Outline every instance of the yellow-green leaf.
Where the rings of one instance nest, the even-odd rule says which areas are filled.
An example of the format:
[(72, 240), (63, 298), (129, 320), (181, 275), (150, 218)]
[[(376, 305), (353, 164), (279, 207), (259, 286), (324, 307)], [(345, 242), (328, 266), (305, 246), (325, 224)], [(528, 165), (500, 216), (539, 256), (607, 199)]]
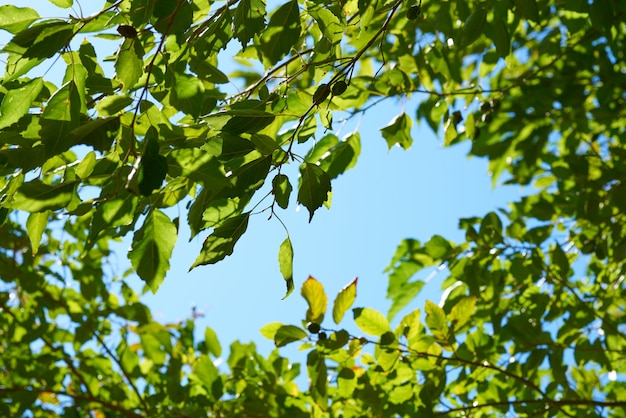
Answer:
[(307, 280), (302, 284), (301, 293), (307, 302), (309, 306), (306, 313), (306, 319), (308, 322), (312, 322), (320, 324), (323, 320), (327, 307), (328, 300), (322, 284), (310, 275)]
[(365, 333), (374, 336), (380, 336), (386, 332), (390, 331), (390, 326), (388, 321), (384, 315), (380, 312), (371, 308), (354, 308), (353, 313), (355, 322), (360, 329)]
[(33, 255), (37, 254), (42, 235), (48, 223), (48, 218), (49, 212), (45, 211), (43, 212), (39, 212), (31, 213), (28, 218), (26, 222), (26, 226), (29, 239), (31, 243), (32, 253)]
[(286, 282), (287, 288), (286, 294), (283, 299), (287, 297), (293, 290), (293, 250), (291, 242), (288, 236), (280, 245), (278, 258), (280, 270), (283, 277)]
[(333, 321), (337, 324), (339, 324), (343, 317), (346, 311), (351, 307), (354, 302), (356, 298), (356, 287), (358, 279), (359, 278), (355, 278), (354, 280), (340, 290), (340, 291), (335, 299), (333, 306)]

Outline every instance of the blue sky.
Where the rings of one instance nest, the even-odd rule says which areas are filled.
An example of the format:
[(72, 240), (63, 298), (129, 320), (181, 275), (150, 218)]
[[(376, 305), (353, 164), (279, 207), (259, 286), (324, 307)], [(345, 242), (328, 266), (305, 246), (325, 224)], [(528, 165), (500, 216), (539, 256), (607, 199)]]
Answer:
[[(359, 276), (355, 306), (371, 306), (385, 313), (390, 303), (385, 299), (387, 278), (383, 272), (401, 239), (410, 237), (425, 241), (435, 233), (456, 241), (462, 240), (463, 234), (456, 229), (459, 217), (481, 216), (520, 196), (520, 190), (511, 188), (492, 189), (486, 161), (466, 158), (469, 142), (444, 149), (441, 142), (425, 124), (413, 124), (413, 147), (407, 151), (395, 147), (389, 152), (379, 130), (402, 111), (414, 118), (416, 103), (425, 96), (416, 96), (402, 102), (387, 101), (369, 111), (358, 122), (363, 152), (356, 167), (333, 181), (332, 209), (319, 208), (310, 224), (306, 209), (297, 210), (294, 191), (290, 208), (278, 214), (288, 228), (295, 249), (294, 276), (296, 291), (284, 301), (285, 284), (280, 274), (277, 260), (278, 248), (287, 235), (281, 224), (264, 213), (252, 217), (247, 232), (235, 247), (235, 253), (216, 265), (199, 267), (188, 273), (188, 269), (200, 251), (206, 232), (189, 241), (188, 229), (182, 228), (167, 277), (156, 295), (147, 294), (144, 298), (158, 321), (171, 322), (189, 317), (192, 304), (205, 314), (197, 322), (199, 336), (203, 335), (204, 326), (210, 326), (216, 331), (224, 347), (234, 340), (255, 341), (266, 354), (274, 345), (259, 334), (261, 326), (274, 321), (297, 324), (304, 318), (306, 303), (299, 294), (300, 285), (310, 275), (323, 282), (331, 304), (340, 288)], [(421, 307), (426, 297), (438, 302), (443, 273), (428, 284), (410, 308)], [(32, 5), (43, 16), (66, 16), (68, 11), (57, 11), (44, 0)], [(116, 258), (120, 274), (129, 266), (125, 252), (133, 238), (129, 235)], [(182, 204), (168, 213), (176, 215), (180, 212), (182, 226), (187, 215)], [(99, 8), (94, 4), (83, 1), (83, 13), (87, 15)], [(297, 184), (297, 163), (288, 170), (292, 184)], [(338, 136), (347, 135), (354, 126), (343, 126)], [(131, 277), (139, 289), (142, 281)], [(306, 143), (301, 155), (313, 144)], [(349, 314), (344, 321), (351, 322)]]

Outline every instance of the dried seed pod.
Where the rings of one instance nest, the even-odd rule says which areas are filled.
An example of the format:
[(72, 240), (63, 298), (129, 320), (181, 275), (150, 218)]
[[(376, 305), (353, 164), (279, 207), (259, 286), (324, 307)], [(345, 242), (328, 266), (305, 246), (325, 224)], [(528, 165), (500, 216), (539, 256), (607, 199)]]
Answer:
[(345, 92), (347, 88), (347, 83), (343, 80), (338, 80), (332, 87), (332, 95), (335, 96), (339, 96)]
[(313, 103), (314, 105), (318, 105), (325, 101), (331, 91), (331, 88), (329, 84), (325, 83), (321, 84), (320, 84), (313, 95)]
[(137, 37), (138, 34), (136, 29), (132, 26), (128, 25), (119, 25), (117, 29), (117, 32), (124, 37), (133, 39)]

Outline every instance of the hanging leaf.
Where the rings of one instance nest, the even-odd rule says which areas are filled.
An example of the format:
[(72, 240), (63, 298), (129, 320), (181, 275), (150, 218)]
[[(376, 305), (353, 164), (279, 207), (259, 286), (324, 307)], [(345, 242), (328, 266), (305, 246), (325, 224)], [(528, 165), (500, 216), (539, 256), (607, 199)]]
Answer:
[(272, 182), (272, 191), (275, 197), (276, 202), (281, 209), (286, 209), (289, 203), (289, 199), (292, 189), (292, 187), (289, 181), (288, 177), (282, 174), (277, 174), (274, 178)]
[(242, 0), (239, 3), (235, 11), (234, 18), (234, 26), (235, 30), (234, 37), (240, 41), (243, 49), (246, 47), (249, 41), (253, 39), (255, 35), (261, 34), (265, 26), (265, 22), (266, 8), (265, 3), (261, 0)]
[(214, 230), (212, 234), (208, 236), (204, 243), (200, 254), (190, 268), (190, 270), (200, 265), (213, 264), (223, 259), (227, 256), (232, 254), (235, 244), (247, 229), (250, 213), (248, 212), (228, 219), (219, 227)]
[(37, 254), (42, 236), (43, 233), (48, 223), (49, 212), (47, 211), (41, 212), (31, 213), (28, 218), (26, 222), (27, 233), (31, 243), (32, 253), (33, 255)]
[(302, 295), (307, 302), (309, 306), (306, 313), (306, 321), (321, 324), (324, 318), (327, 307), (328, 300), (322, 284), (310, 275), (307, 280), (303, 284), (301, 290)]
[(298, 201), (308, 209), (309, 213), (309, 223), (312, 219), (315, 211), (320, 207), (328, 200), (328, 196), (331, 191), (331, 184), (329, 176), (317, 165), (309, 163), (305, 163), (300, 168), (301, 178), (301, 182), (298, 194)]
[(340, 323), (346, 311), (351, 307), (354, 302), (356, 298), (356, 287), (358, 279), (359, 278), (355, 278), (354, 280), (340, 290), (340, 291), (335, 299), (333, 306), (333, 320), (336, 324)]
[(177, 237), (177, 229), (175, 225), (166, 214), (157, 209), (153, 209), (147, 215), (141, 228), (136, 231), (133, 237), (132, 247), (129, 251), (128, 256), (134, 269), (142, 280), (149, 286), (153, 293), (155, 293), (163, 281), (167, 272), (171, 266), (169, 262)]
[(493, 25), (493, 40), (496, 47), (496, 52), (500, 57), (504, 58), (509, 55), (511, 41), (509, 33), (507, 27), (506, 22), (501, 18), (499, 17), (494, 20)]
[(140, 42), (134, 39), (126, 38), (120, 47), (120, 49), (115, 62), (116, 78), (122, 83), (123, 92), (127, 92), (133, 88), (143, 73), (143, 58), (144, 52)]
[(483, 29), (485, 25), (487, 12), (486, 9), (479, 5), (473, 13), (468, 17), (463, 26), (463, 31), (461, 44), (461, 48), (464, 48), (470, 45), (477, 40), (479, 36), (483, 33)]
[(287, 290), (286, 295), (282, 298), (285, 299), (292, 292), (294, 287), (293, 282), (293, 250), (291, 242), (288, 236), (280, 245), (278, 258), (280, 270), (283, 277), (286, 282)]
[(278, 8), (272, 15), (268, 25), (261, 37), (261, 50), (264, 56), (269, 60), (270, 64), (274, 64), (284, 57), (299, 40), (301, 31), (300, 14), (298, 3), (296, 0), (291, 0)]
[(406, 113), (402, 113), (393, 119), (389, 125), (388, 125), (380, 130), (388, 145), (388, 149), (391, 149), (394, 145), (398, 144), (405, 150), (409, 149), (412, 144), (412, 140), (410, 131), (412, 124), (411, 120)]

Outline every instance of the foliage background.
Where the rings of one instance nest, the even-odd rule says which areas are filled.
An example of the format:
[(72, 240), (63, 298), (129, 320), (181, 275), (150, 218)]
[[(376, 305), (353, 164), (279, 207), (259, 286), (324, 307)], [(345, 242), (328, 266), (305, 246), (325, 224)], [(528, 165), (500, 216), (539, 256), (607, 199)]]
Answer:
[[(17, 35), (3, 50), (8, 53), (1, 121), (4, 127), (3, 165), (6, 173), (3, 204), (4, 262), (6, 334), (14, 336), (3, 348), (5, 379), (1, 392), (15, 403), (10, 414), (51, 409), (106, 411), (129, 415), (263, 414), (370, 415), (456, 414), (575, 415), (620, 413), (623, 330), (618, 325), (622, 313), (620, 139), (623, 133), (622, 5), (611, 1), (550, 3), (522, 0), (510, 2), (424, 4), (419, 19), (409, 19), (417, 4), (349, 2), (328, 14), (318, 3), (280, 5), (266, 28), (256, 12), (262, 3), (233, 3), (209, 12), (207, 20), (188, 32), (192, 9), (201, 14), (208, 2), (179, 3), (121, 2), (94, 18), (34, 23), (26, 9), (3, 7), (4, 26)], [(266, 327), (262, 332), (280, 345), (306, 338), (309, 390), (300, 393), (292, 381), (298, 369), (271, 354), (272, 367), (249, 347), (233, 345), (226, 374), (219, 375), (208, 355), (220, 357), (221, 349), (211, 331), (193, 342), (193, 320), (164, 328), (153, 321), (124, 279), (105, 276), (99, 267), (113, 237), (136, 233), (130, 262), (153, 291), (163, 279), (177, 226), (158, 209), (217, 184), (231, 183), (226, 200), (207, 200), (203, 228), (217, 227), (207, 242), (225, 244), (217, 253), (206, 244), (198, 263), (213, 263), (229, 252), (244, 218), (238, 214), (269, 171), (266, 164), (280, 168), (292, 149), (291, 138), (277, 130), (289, 113), (319, 112), (319, 123), (328, 123), (328, 108), (316, 98), (321, 81), (340, 82), (342, 72), (327, 73), (323, 65), (309, 65), (286, 84), (268, 84), (284, 94), (285, 104), (260, 88), (259, 101), (230, 101), (231, 109), (198, 119), (218, 91), (212, 84), (224, 78), (211, 65), (210, 48), (229, 37), (225, 17), (233, 18), (236, 39), (249, 44), (243, 55), (259, 55), (269, 69), (296, 43), (290, 31), (301, 17), (311, 30), (314, 49), (310, 62), (327, 57), (352, 76), (347, 94), (331, 100), (338, 107), (364, 106), (366, 97), (419, 96), (417, 115), (442, 134), (446, 146), (470, 138), (472, 155), (488, 157), (495, 182), (503, 171), (509, 184), (533, 185), (532, 194), (498, 214), (462, 220), (466, 243), (454, 245), (441, 236), (402, 242), (389, 270), (390, 319), (414, 297), (431, 266), (447, 266), (452, 273), (443, 286), (451, 290), (441, 307), (427, 302), (425, 318), (417, 311), (405, 317), (393, 335), (385, 317), (369, 308), (353, 310), (358, 330), (374, 337), (371, 341), (328, 330), (329, 342), (299, 328), (309, 321), (319, 322), (325, 311), (323, 290), (317, 281), (307, 280), (302, 292), (310, 307), (304, 324)], [(74, 34), (71, 28), (106, 30), (108, 39), (123, 43), (113, 60), (116, 76), (110, 84), (94, 65), (87, 45), (75, 56), (64, 46)], [(334, 177), (354, 163), (355, 141), (327, 145), (319, 128), (309, 162), (314, 163), (329, 149), (319, 165)], [(57, 44), (68, 65), (63, 87), (21, 77), (53, 53)], [(299, 200), (312, 214), (325, 200), (326, 175), (309, 164), (301, 174), (314, 188), (298, 188)], [(410, 102), (404, 99), (401, 113), (382, 133), (389, 145), (410, 146)], [(144, 30), (123, 39), (111, 29), (130, 23)], [(84, 143), (101, 152), (78, 157), (65, 148)], [(180, 111), (189, 115), (179, 123), (186, 140), (165, 121)], [(347, 54), (328, 47), (339, 40), (336, 24), (345, 31)], [(147, 55), (142, 72), (155, 78), (142, 81), (141, 56), (149, 46), (170, 54)], [(289, 285), (290, 260), (283, 247), (281, 268)], [(226, 141), (233, 156), (210, 146), (215, 140)], [(84, 194), (86, 185), (104, 188), (99, 198)], [(164, 106), (161, 115), (140, 98), (156, 100)], [(165, 175), (162, 164), (168, 164), (166, 186), (150, 181)], [(69, 275), (80, 284), (80, 293), (66, 284)], [(186, 75), (186, 62), (204, 86)], [(283, 137), (286, 155), (271, 142)], [(28, 221), (12, 210), (30, 211)], [(201, 133), (205, 121), (216, 132)], [(302, 146), (303, 155), (312, 144), (311, 139)], [(407, 282), (422, 267), (427, 271)], [(252, 73), (239, 74), (251, 83)], [(227, 215), (215, 217), (216, 207)], [(233, 213), (233, 202), (243, 202)]]

